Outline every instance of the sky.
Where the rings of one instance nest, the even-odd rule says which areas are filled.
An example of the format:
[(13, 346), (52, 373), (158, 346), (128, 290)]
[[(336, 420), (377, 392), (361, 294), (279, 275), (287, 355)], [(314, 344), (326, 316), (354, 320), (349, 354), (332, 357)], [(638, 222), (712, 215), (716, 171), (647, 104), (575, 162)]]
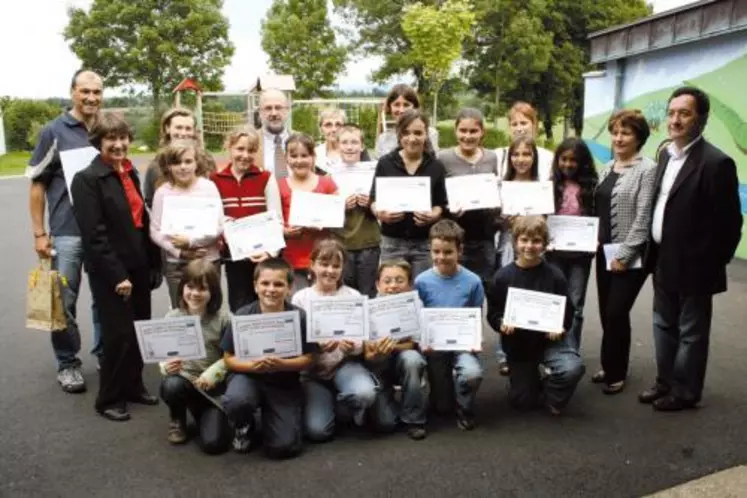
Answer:
[[(70, 77), (80, 66), (80, 62), (72, 52), (62, 36), (62, 32), (67, 22), (67, 7), (72, 6), (88, 8), (93, 0), (0, 0), (0, 74), (0, 95), (29, 98), (41, 98), (63, 96), (68, 93)], [(236, 48), (232, 63), (226, 70), (224, 77), (225, 90), (240, 92), (246, 90), (257, 76), (268, 73), (267, 55), (262, 50), (260, 40), (260, 22), (273, 0), (224, 0), (224, 13), (230, 21), (229, 35)], [(370, 85), (369, 74), (380, 64), (380, 60), (371, 57), (349, 61), (345, 73), (338, 79), (337, 86), (344, 89), (363, 88)], [(654, 11), (659, 12), (690, 3), (694, 0), (653, 0)]]

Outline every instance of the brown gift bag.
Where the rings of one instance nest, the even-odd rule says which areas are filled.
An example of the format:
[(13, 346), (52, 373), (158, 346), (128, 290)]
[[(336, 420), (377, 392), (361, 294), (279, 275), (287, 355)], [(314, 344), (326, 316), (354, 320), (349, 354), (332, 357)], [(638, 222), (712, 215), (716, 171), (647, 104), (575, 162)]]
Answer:
[(51, 269), (51, 259), (42, 259), (37, 267), (31, 270), (28, 275), (27, 294), (26, 327), (32, 329), (47, 331), (56, 331), (65, 330), (67, 326), (62, 297), (62, 288), (66, 283), (64, 277), (61, 277), (57, 271)]

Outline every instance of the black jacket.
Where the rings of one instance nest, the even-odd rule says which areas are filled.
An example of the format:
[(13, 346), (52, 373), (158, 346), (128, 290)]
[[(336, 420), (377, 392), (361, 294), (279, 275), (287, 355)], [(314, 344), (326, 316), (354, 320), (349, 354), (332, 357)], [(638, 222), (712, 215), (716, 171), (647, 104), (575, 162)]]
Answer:
[[(129, 204), (119, 175), (108, 165), (104, 163), (99, 154), (88, 167), (76, 174), (71, 185), (75, 216), (80, 229), (85, 260), (89, 274), (108, 283), (113, 290), (117, 284), (127, 279), (132, 270), (147, 268), (156, 271), (160, 270), (161, 260), (159, 249), (150, 241), (148, 234), (149, 220), (147, 209), (143, 213), (143, 229), (136, 229)], [(137, 171), (133, 168), (130, 175), (140, 196), (140, 183)]]
[[(742, 222), (736, 167), (733, 159), (704, 139), (700, 139), (691, 149), (687, 158), (673, 184), (666, 202), (662, 230), (661, 244), (657, 245), (650, 234), (648, 248), (645, 257), (646, 268), (654, 273), (657, 284), (670, 291), (687, 295), (700, 294), (713, 294), (724, 292), (727, 288), (725, 267), (733, 257), (741, 236)], [(669, 160), (669, 154), (663, 149), (658, 161), (652, 207), (653, 212), (660, 192), (662, 179)]]

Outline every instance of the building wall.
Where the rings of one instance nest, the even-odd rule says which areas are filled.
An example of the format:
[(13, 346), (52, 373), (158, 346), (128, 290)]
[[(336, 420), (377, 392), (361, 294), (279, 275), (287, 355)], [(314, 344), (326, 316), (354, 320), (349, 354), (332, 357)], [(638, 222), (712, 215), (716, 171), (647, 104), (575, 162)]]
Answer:
[[(584, 114), (584, 138), (597, 160), (602, 163), (610, 159), (610, 138), (606, 128), (607, 121), (615, 108), (615, 98), (619, 96), (619, 107), (641, 109), (647, 119), (653, 133), (642, 151), (653, 158), (659, 144), (667, 138), (666, 117), (667, 100), (672, 91), (679, 86), (694, 85), (705, 91), (711, 99), (711, 113), (705, 133), (705, 137), (733, 158), (737, 164), (743, 213), (747, 213), (747, 100), (745, 88), (747, 69), (747, 32), (741, 31), (632, 57), (622, 62), (616, 61), (607, 62), (604, 76), (587, 77)], [(747, 259), (747, 237), (743, 237), (737, 252), (738, 257)], [(747, 231), (747, 220), (742, 233)]]

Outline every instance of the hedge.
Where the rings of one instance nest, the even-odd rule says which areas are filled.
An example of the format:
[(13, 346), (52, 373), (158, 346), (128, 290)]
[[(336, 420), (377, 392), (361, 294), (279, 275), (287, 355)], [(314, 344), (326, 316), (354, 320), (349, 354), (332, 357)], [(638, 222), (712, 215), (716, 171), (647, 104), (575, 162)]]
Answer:
[[(485, 148), (493, 149), (501, 147), (505, 147), (509, 145), (509, 139), (507, 134), (501, 130), (493, 128), (487, 128), (483, 144)], [(453, 125), (441, 125), (437, 127), (439, 135), (439, 148), (445, 148), (457, 146), (457, 142)]]
[(28, 151), (33, 150), (43, 125), (60, 114), (62, 110), (60, 107), (41, 101), (22, 99), (13, 99), (3, 108), (3, 119), (6, 136), (6, 146), (9, 151)]

